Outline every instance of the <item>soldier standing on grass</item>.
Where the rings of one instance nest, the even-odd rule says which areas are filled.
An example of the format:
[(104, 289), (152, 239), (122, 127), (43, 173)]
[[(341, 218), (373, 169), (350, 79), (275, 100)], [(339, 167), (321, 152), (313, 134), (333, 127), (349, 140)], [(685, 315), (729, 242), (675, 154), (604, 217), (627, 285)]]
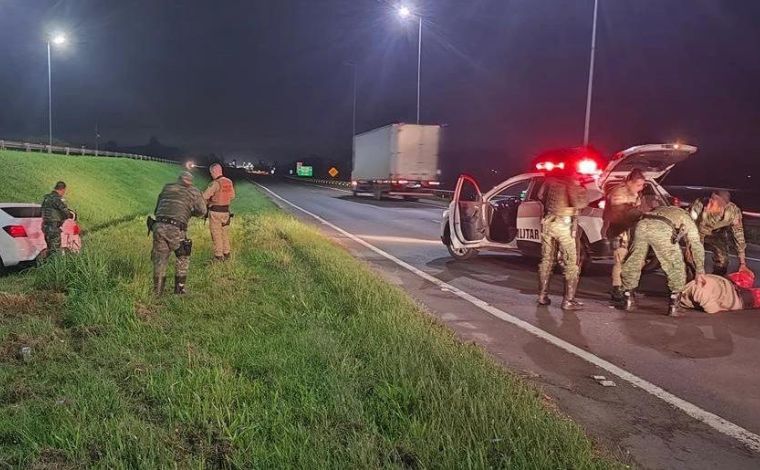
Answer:
[(41, 204), (42, 220), (42, 228), (48, 251), (48, 257), (59, 253), (61, 248), (61, 227), (65, 220), (71, 218), (75, 218), (75, 213), (69, 209), (65, 201), (64, 196), (66, 192), (66, 184), (62, 181), (58, 181), (55, 185), (53, 191), (45, 195)]
[(154, 224), (149, 218), (149, 228), (153, 233), (153, 243), (151, 256), (154, 268), (154, 292), (157, 296), (163, 293), (168, 262), (171, 252), (175, 253), (176, 258), (175, 269), (175, 294), (186, 294), (185, 288), (192, 245), (191, 240), (187, 238), (187, 225), (191, 216), (200, 217), (206, 215), (206, 206), (200, 191), (192, 185), (192, 174), (186, 171), (180, 174), (177, 182), (166, 184), (158, 197), (155, 213), (156, 217)]
[(203, 198), (207, 201), (208, 207), (208, 219), (214, 254), (214, 261), (224, 261), (230, 258), (229, 227), (231, 218), (230, 209), (230, 203), (235, 197), (235, 192), (233, 184), (231, 180), (223, 176), (222, 167), (219, 163), (214, 163), (209, 168), (212, 181), (203, 193)]

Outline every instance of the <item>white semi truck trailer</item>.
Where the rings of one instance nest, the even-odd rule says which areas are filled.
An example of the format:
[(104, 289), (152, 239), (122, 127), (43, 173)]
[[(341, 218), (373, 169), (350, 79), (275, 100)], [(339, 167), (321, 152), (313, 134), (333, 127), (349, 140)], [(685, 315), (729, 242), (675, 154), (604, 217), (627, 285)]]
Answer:
[(439, 187), (439, 152), (441, 132), (441, 125), (421, 125), (397, 123), (368, 131), (354, 136), (354, 148), (352, 178), (352, 189), (355, 196), (361, 194), (370, 194), (378, 200), (385, 196), (400, 196), (408, 200), (415, 200), (420, 197), (432, 194)]

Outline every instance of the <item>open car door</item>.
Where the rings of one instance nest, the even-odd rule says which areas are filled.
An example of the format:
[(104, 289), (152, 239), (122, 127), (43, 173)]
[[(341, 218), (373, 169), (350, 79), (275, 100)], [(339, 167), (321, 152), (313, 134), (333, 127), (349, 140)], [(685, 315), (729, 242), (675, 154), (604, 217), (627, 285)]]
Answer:
[(599, 188), (605, 188), (609, 182), (623, 180), (632, 169), (640, 169), (648, 180), (658, 180), (662, 178), (678, 163), (682, 162), (697, 151), (697, 147), (683, 144), (649, 144), (632, 147), (617, 153), (609, 163), (599, 178)]
[(486, 226), (485, 201), (476, 180), (469, 175), (460, 175), (453, 196), (453, 213), (450, 219), (450, 231), (460, 244), (466, 246), (476, 245), (484, 241), (486, 237)]

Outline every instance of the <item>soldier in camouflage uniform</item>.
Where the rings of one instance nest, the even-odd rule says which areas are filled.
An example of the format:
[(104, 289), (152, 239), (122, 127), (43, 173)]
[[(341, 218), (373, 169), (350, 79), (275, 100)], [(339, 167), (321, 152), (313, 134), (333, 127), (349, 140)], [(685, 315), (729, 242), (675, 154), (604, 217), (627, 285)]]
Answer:
[(184, 171), (179, 177), (177, 182), (166, 184), (159, 195), (155, 211), (156, 219), (152, 227), (153, 237), (153, 244), (151, 256), (154, 268), (154, 292), (157, 296), (163, 293), (169, 256), (174, 252), (176, 257), (175, 270), (175, 294), (184, 294), (191, 248), (191, 242), (187, 237), (187, 225), (191, 216), (200, 217), (206, 215), (206, 205), (200, 191), (192, 185), (192, 174)]
[(47, 252), (48, 256), (54, 255), (60, 252), (61, 246), (61, 227), (65, 220), (71, 218), (75, 217), (74, 212), (69, 209), (65, 201), (64, 196), (66, 192), (66, 185), (62, 180), (55, 184), (53, 191), (45, 195), (41, 204), (42, 220), (42, 228), (47, 247)]
[(539, 197), (543, 201), (545, 214), (542, 220), (541, 243), (542, 255), (538, 270), (539, 282), (538, 305), (548, 305), (552, 302), (548, 296), (549, 285), (558, 250), (562, 256), (565, 282), (565, 293), (561, 308), (565, 310), (579, 310), (583, 305), (574, 298), (579, 280), (579, 273), (577, 245), (577, 222), (576, 218), (578, 211), (587, 205), (587, 197), (586, 190), (571, 173), (553, 175), (546, 178)]
[(738, 206), (730, 201), (730, 194), (726, 191), (715, 191), (708, 199), (699, 199), (693, 202), (689, 208), (689, 214), (696, 223), (699, 232), (700, 238), (704, 243), (706, 249), (710, 249), (713, 254), (713, 274), (726, 275), (728, 264), (728, 237), (732, 238), (739, 260), (741, 270), (746, 270), (746, 244), (742, 219), (742, 213)]
[(622, 296), (622, 283), (621, 274), (623, 261), (628, 252), (630, 237), (630, 231), (642, 215), (640, 195), (645, 185), (646, 180), (642, 172), (637, 169), (633, 169), (622, 183), (611, 188), (606, 197), (606, 204), (603, 215), (605, 236), (611, 243), (613, 247), (612, 286), (611, 296), (613, 301), (620, 301)]
[(685, 210), (672, 206), (661, 206), (643, 215), (642, 219), (636, 224), (633, 234), (633, 240), (627, 256), (623, 264), (621, 274), (624, 293), (624, 297), (619, 306), (629, 311), (634, 308), (634, 291), (638, 286), (641, 274), (649, 248), (651, 247), (667, 277), (668, 286), (670, 291), (669, 315), (677, 315), (680, 292), (682, 291), (686, 282), (686, 267), (683, 254), (679, 242), (681, 238), (685, 239), (694, 261), (696, 273), (695, 281), (702, 286), (705, 282), (704, 251), (696, 225)]

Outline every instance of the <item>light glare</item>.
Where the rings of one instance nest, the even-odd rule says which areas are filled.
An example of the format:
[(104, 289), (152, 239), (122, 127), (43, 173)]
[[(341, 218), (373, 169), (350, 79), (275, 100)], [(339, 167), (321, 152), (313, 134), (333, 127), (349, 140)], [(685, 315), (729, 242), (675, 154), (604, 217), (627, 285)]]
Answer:
[(65, 44), (67, 39), (65, 35), (60, 33), (59, 33), (52, 36), (52, 43), (56, 45), (61, 45)]
[(411, 11), (408, 7), (404, 6), (403, 6), (398, 9), (398, 13), (401, 18), (407, 18), (411, 15)]

